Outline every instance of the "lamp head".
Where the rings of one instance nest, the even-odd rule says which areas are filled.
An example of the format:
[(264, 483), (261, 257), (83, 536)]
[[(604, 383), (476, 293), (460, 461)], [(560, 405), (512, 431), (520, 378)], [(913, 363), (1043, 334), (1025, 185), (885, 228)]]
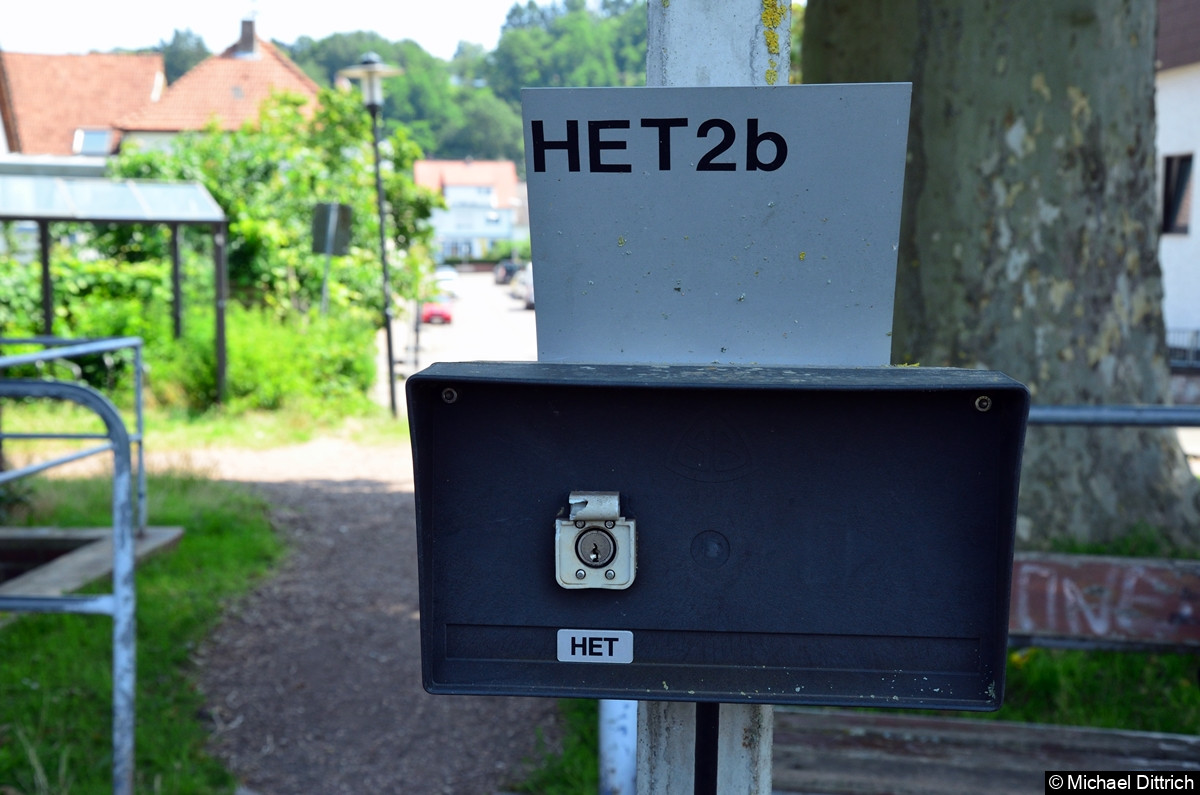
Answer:
[(369, 108), (379, 109), (383, 103), (383, 89), (382, 78), (401, 74), (403, 70), (383, 63), (379, 55), (374, 52), (368, 52), (362, 56), (359, 65), (340, 70), (338, 74), (344, 77), (360, 80), (365, 105)]

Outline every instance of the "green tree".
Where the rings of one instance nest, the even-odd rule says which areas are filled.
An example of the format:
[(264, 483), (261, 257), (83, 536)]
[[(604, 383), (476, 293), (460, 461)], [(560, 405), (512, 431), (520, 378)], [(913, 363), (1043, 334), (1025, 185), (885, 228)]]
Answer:
[[(370, 123), (356, 92), (322, 90), (317, 108), (311, 119), (304, 116), (302, 98), (279, 94), (263, 104), (257, 121), (231, 133), (213, 127), (202, 133), (179, 136), (169, 152), (125, 149), (112, 165), (115, 176), (195, 180), (203, 182), (229, 218), (228, 261), (231, 287), (242, 302), (274, 308), (279, 314), (306, 310), (319, 300), (324, 259), (311, 253), (311, 216), (316, 202), (338, 202), (350, 205), (355, 216), (351, 255), (341, 259), (332, 300), (347, 307), (366, 309), (376, 316), (383, 300), (378, 288), (378, 215), (375, 203)], [(430, 233), (426, 222), (437, 198), (412, 184), (411, 168), (421, 151), (400, 126), (391, 138), (391, 154), (386, 181), (390, 237), (417, 257)]]
[(792, 2), (791, 6), (790, 57), (789, 83), (798, 84), (803, 82), (801, 63), (802, 63), (802, 46), (804, 30), (804, 20), (805, 6), (799, 3)]
[(460, 42), (449, 65), (452, 76), (452, 81), (462, 86), (478, 86), (486, 83), (486, 70), (488, 53), (483, 45), (466, 42)]
[[(899, 362), (1001, 369), (1028, 384), (1036, 404), (1163, 403), (1169, 391), (1156, 234), (1154, 95), (1155, 3), (1112, 0), (1070, 4), (1028, 0), (808, 0), (803, 55), (806, 82), (913, 81), (913, 92), (892, 356)], [(1019, 534), (1025, 544), (1043, 544), (1056, 535), (1099, 541), (1123, 534), (1140, 521), (1164, 528), (1177, 543), (1200, 547), (1200, 490), (1171, 431), (1054, 427), (1029, 430), (1022, 477)]]
[(392, 42), (375, 32), (358, 31), (349, 33), (337, 33), (317, 41), (304, 35), (291, 45), (280, 45), (290, 58), (321, 86), (332, 86), (336, 83), (337, 71), (360, 63), (363, 55), (369, 52), (375, 52), (387, 63), (396, 63), (399, 44)]
[(456, 95), (461, 115), (461, 122), (438, 131), (438, 137), (433, 154), (442, 159), (466, 159), (521, 160), (523, 148), (521, 118), (511, 105), (500, 100), (487, 88), (464, 88), (457, 89)]
[(193, 67), (211, 55), (202, 38), (189, 29), (181, 30), (176, 29), (170, 42), (161, 41), (156, 49), (162, 53), (166, 79), (169, 84), (174, 82)]
[(510, 11), (497, 46), (488, 62), (487, 81), (499, 98), (517, 105), (521, 87), (532, 87), (641, 85), (645, 81), (646, 14), (643, 4), (620, 1), (604, 3), (599, 10), (588, 9), (584, 0), (570, 0), (564, 5), (539, 6), (532, 2), (514, 5)]
[(561, 7), (556, 4), (545, 6), (540, 5), (534, 0), (527, 0), (526, 4), (515, 3), (508, 12), (502, 31), (537, 28), (549, 30), (553, 23), (562, 13)]

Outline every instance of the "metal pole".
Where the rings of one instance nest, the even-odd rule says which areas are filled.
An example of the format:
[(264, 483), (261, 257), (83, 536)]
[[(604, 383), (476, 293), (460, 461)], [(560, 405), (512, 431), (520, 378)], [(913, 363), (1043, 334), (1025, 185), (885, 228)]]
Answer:
[(599, 721), (600, 795), (633, 795), (636, 791), (637, 753), (637, 702), (628, 700), (600, 700), (599, 705)]
[(181, 286), (182, 276), (179, 235), (180, 231), (180, 224), (174, 223), (168, 225), (170, 236), (170, 252), (172, 267), (171, 273), (172, 277), (172, 302), (173, 338), (177, 340), (181, 338), (183, 329), (182, 322), (182, 290)]
[(1137, 405), (1041, 405), (1030, 407), (1028, 419), (1029, 425), (1058, 425), (1169, 427), (1200, 427), (1200, 407), (1191, 406)]
[(41, 265), (41, 292), (43, 315), (43, 336), (53, 336), (53, 320), (54, 312), (53, 291), (50, 267), (50, 248), (49, 221), (39, 220), (38, 225)]
[(135, 543), (133, 535), (134, 512), (131, 497), (131, 467), (130, 442), (123, 424), (118, 420), (106, 420), (113, 443), (114, 464), (112, 510), (113, 516), (113, 599), (113, 795), (133, 795), (135, 758), (136, 630)]
[(322, 285), (320, 312), (322, 316), (328, 315), (329, 291), (329, 279), (331, 268), (331, 262), (334, 246), (334, 237), (336, 233), (340, 212), (340, 203), (331, 203), (326, 225), (325, 256), (325, 264)]
[(379, 220), (380, 252), (383, 284), (383, 315), (387, 354), (389, 401), (391, 413), (394, 418), (398, 416), (397, 408), (393, 345), (392, 314), (392, 303), (389, 268), (386, 251), (387, 247), (385, 202), (381, 173), (379, 148), (380, 144), (380, 105), (368, 104), (372, 122), (375, 180)]
[(145, 429), (143, 405), (144, 385), (144, 367), (142, 346), (140, 342), (134, 348), (135, 363), (134, 367), (135, 413), (135, 430), (138, 450), (137, 457), (137, 497), (136, 532), (139, 538), (144, 535), (148, 522), (148, 507), (144, 443), (145, 445)]
[(228, 297), (228, 271), (226, 255), (227, 235), (227, 228), (225, 224), (213, 224), (214, 244), (215, 291), (215, 336), (216, 358), (216, 398), (218, 403), (222, 403), (225, 397), (227, 364), (225, 311)]
[(696, 735), (694, 751), (694, 795), (718, 795), (720, 716), (720, 703), (705, 702), (696, 704)]
[(413, 368), (414, 372), (419, 369), (420, 336), (421, 320), (421, 303), (419, 299), (414, 302), (413, 337)]

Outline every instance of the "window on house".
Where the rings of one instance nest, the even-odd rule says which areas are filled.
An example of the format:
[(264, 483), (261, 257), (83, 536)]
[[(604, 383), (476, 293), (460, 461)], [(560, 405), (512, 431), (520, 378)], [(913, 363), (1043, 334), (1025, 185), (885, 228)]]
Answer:
[(107, 156), (111, 151), (112, 130), (106, 129), (95, 129), (77, 128), (75, 132), (72, 149), (74, 154), (90, 156)]
[(1187, 234), (1189, 230), (1189, 222), (1192, 200), (1192, 154), (1187, 155), (1167, 156), (1164, 160), (1164, 192), (1162, 233)]

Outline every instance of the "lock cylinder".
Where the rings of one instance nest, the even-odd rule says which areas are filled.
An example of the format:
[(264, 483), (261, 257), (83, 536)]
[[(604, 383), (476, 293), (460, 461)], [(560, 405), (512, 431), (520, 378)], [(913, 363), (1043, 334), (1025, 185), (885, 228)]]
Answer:
[(611, 534), (600, 527), (588, 527), (580, 532), (575, 541), (576, 555), (584, 565), (594, 568), (605, 568), (614, 559), (616, 552), (616, 543)]
[(556, 578), (559, 586), (570, 589), (592, 588), (625, 589), (632, 584), (636, 571), (635, 522), (620, 515), (619, 493), (572, 491), (569, 497), (569, 518), (556, 520), (555, 539)]

